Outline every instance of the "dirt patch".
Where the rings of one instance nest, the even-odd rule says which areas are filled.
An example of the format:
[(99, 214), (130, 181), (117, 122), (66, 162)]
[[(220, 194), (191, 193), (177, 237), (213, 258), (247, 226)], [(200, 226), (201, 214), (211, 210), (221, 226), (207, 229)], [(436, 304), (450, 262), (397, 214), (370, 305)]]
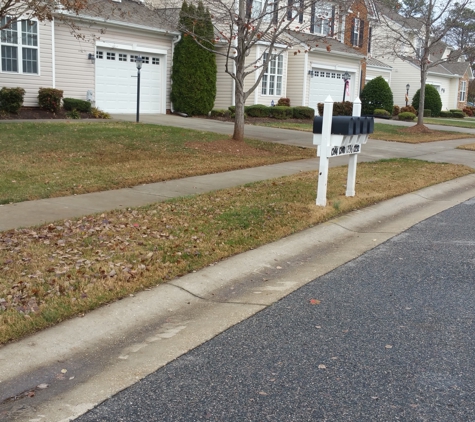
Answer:
[[(32, 120), (43, 119), (47, 120), (54, 119), (68, 119), (67, 113), (69, 112), (62, 109), (56, 113), (50, 111), (35, 107), (22, 107), (17, 114), (10, 113), (0, 112), (0, 120)], [(81, 119), (95, 118), (91, 113), (86, 113), (80, 112)]]
[(211, 152), (214, 154), (219, 154), (245, 157), (250, 156), (256, 157), (257, 156), (268, 156), (273, 154), (269, 151), (255, 148), (245, 143), (231, 140), (217, 140), (219, 141), (205, 142), (186, 142), (185, 147), (200, 151)]
[(401, 129), (402, 132), (413, 133), (433, 133), (433, 131), (423, 125), (417, 125), (413, 126)]

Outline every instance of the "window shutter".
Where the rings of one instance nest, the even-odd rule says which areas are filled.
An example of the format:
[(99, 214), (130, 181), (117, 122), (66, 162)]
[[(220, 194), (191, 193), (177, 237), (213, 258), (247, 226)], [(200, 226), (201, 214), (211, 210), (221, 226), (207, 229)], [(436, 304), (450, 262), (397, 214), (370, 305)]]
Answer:
[(278, 23), (278, 19), (279, 1), (277, 0), (275, 0), (274, 5), (274, 7), (272, 19), (272, 23), (276, 24)]
[(311, 8), (310, 33), (314, 33), (315, 31), (315, 4), (316, 3), (312, 2)]
[(287, 17), (288, 20), (292, 20), (292, 10), (293, 0), (288, 0), (288, 4)]
[(368, 53), (372, 52), (371, 51), (372, 32), (372, 27), (369, 27), (368, 32)]
[(303, 23), (303, 12), (305, 5), (304, 0), (300, 0), (300, 4), (299, 5), (300, 9), (299, 14), (299, 23)]
[(246, 3), (246, 19), (250, 19), (251, 18), (252, 8), (252, 0), (247, 0)]
[(360, 20), (359, 37), (359, 46), (360, 48), (363, 47), (364, 34), (364, 30), (365, 22), (362, 20)]
[(335, 6), (332, 6), (332, 15), (330, 25), (330, 34), (333, 38), (335, 32), (334, 28), (335, 22)]
[(355, 18), (352, 19), (351, 30), (351, 45), (354, 46), (355, 44), (355, 36), (354, 32), (355, 28)]

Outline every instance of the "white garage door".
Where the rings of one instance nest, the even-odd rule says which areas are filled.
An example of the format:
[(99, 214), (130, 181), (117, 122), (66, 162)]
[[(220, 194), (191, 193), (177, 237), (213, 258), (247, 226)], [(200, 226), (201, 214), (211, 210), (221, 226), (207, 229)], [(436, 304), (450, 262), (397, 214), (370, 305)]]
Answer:
[[(313, 74), (310, 80), (309, 106), (316, 109), (318, 103), (323, 103), (329, 94), (334, 101), (337, 102), (343, 101), (344, 80), (342, 79), (343, 71), (313, 69)], [(345, 99), (347, 101), (351, 101), (351, 97), (347, 92)], [(352, 81), (350, 78), (350, 94), (352, 91), (351, 87)]]
[(140, 113), (161, 113), (161, 60), (163, 56), (122, 50), (98, 48), (96, 52), (95, 68), (96, 72), (96, 91), (95, 98), (97, 107), (109, 113), (136, 113), (137, 97), (137, 71), (134, 57), (141, 55), (143, 59), (140, 84)]

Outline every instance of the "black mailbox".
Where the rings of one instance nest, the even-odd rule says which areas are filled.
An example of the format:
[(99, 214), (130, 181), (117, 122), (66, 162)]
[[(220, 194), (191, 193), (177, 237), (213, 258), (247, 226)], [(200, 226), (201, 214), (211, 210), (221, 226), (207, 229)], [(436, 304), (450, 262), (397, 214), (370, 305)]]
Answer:
[(360, 119), (361, 129), (360, 128), (362, 134), (370, 134), (374, 132), (374, 118), (372, 117), (363, 116), (358, 119)]
[[(339, 116), (336, 116), (332, 118), (331, 134), (342, 135), (350, 135), (369, 134), (374, 132), (374, 117)], [(322, 134), (323, 124), (323, 117), (315, 115), (313, 125), (313, 134)]]

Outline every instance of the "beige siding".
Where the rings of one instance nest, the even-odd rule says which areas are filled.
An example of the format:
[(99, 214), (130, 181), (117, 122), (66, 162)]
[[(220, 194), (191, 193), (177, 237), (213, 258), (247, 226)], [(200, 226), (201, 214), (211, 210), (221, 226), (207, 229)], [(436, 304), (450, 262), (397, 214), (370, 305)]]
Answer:
[(294, 55), (292, 50), (288, 55), (287, 76), (287, 96), (290, 100), (292, 106), (308, 105), (304, 101), (308, 100), (308, 95), (304, 95), (305, 89), (304, 81), (307, 81), (307, 89), (308, 87), (308, 72), (305, 72), (305, 63), (308, 59), (308, 53), (301, 52), (300, 54)]
[[(88, 58), (88, 53), (95, 53), (95, 41), (90, 37), (88, 41), (78, 40), (70, 34), (68, 28), (57, 24), (55, 33), (56, 37), (55, 47), (56, 57), (56, 88), (64, 90), (64, 96), (82, 99), (86, 99), (87, 90), (95, 90), (94, 64)], [(141, 48), (157, 49), (166, 51), (166, 108), (170, 109), (170, 76), (172, 60), (172, 37), (140, 29), (114, 26), (107, 27), (102, 35), (100, 26), (93, 26), (87, 29), (97, 36), (100, 42), (120, 44), (128, 47), (132, 50), (140, 51)]]
[(226, 57), (216, 53), (217, 74), (216, 99), (215, 97), (214, 109), (226, 109), (233, 104), (233, 80), (230, 75), (225, 72)]
[(366, 75), (366, 81), (368, 81), (374, 79), (379, 76), (383, 77), (388, 83), (390, 86), (391, 84), (391, 70), (389, 69), (377, 68), (373, 68), (368, 66), (367, 68)]
[(38, 90), (40, 87), (49, 88), (53, 87), (52, 56), (52, 32), (51, 28), (52, 24), (48, 22), (38, 24), (39, 42), (39, 49), (38, 53), (39, 61), (39, 75), (1, 72), (0, 67), (0, 87), (20, 87), (25, 89), (24, 106), (37, 106), (37, 102)]

